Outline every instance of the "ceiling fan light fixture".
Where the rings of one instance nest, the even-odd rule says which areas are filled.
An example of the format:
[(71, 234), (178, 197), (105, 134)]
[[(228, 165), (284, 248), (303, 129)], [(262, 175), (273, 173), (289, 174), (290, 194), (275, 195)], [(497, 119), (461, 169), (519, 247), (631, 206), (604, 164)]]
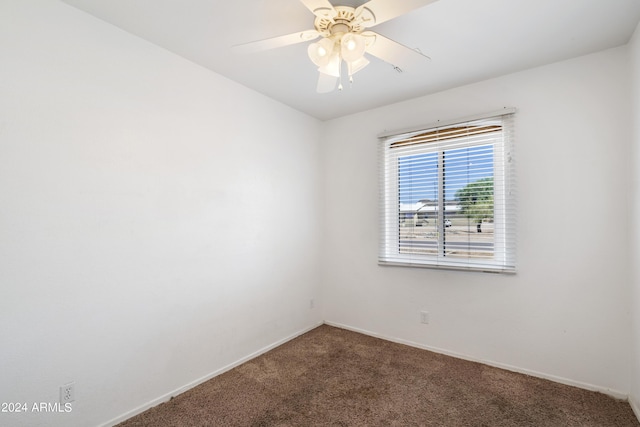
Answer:
[(328, 38), (324, 38), (319, 41), (311, 44), (310, 44), (308, 48), (308, 55), (312, 62), (319, 67), (323, 67), (327, 65), (330, 61), (334, 48), (334, 41)]
[(341, 59), (339, 52), (336, 50), (329, 56), (326, 63), (318, 68), (318, 72), (331, 76), (336, 77), (340, 77), (340, 73)]
[(358, 60), (362, 58), (365, 52), (366, 46), (366, 42), (364, 37), (358, 34), (352, 33), (348, 33), (343, 36), (340, 43), (341, 47), (341, 55), (344, 60), (348, 62), (353, 62)]

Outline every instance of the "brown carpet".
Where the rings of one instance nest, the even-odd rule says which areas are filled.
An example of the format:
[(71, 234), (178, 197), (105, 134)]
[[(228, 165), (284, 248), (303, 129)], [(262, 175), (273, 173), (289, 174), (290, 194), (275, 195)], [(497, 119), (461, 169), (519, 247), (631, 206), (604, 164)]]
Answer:
[(337, 328), (324, 325), (172, 399), (122, 423), (119, 427), (142, 426), (484, 426), (616, 426), (640, 426), (628, 403), (602, 394), (390, 342)]

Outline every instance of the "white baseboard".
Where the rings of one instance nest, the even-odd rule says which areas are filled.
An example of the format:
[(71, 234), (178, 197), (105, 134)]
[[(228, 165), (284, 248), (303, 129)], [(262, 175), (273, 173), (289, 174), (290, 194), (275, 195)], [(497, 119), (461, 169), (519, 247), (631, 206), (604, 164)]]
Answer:
[[(328, 325), (344, 329), (393, 342), (410, 346), (461, 359), (479, 363), (511, 371), (549, 380), (555, 382), (584, 389), (603, 393), (618, 399), (631, 401), (628, 394), (620, 391), (577, 381), (510, 365), (489, 360), (477, 358), (443, 349), (393, 337), (383, 335), (351, 326), (329, 321), (323, 322)], [(637, 408), (632, 404), (634, 411), (639, 418)]]
[(630, 405), (639, 422), (640, 422), (640, 405), (639, 407), (640, 402), (640, 398), (635, 398), (634, 396), (630, 395), (628, 399)]
[(322, 325), (324, 322), (319, 322), (273, 343), (258, 350), (236, 361), (181, 387), (176, 389), (119, 416), (105, 423), (100, 425), (100, 427), (111, 427), (145, 411), (160, 404), (169, 400), (173, 397), (183, 393), (211, 379), (240, 365), (265, 353), (289, 341)]

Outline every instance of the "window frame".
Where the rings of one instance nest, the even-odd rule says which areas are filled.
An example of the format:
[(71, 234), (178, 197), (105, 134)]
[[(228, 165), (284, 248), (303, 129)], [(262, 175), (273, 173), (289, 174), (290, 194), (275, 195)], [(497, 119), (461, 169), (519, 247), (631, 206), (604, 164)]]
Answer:
[[(380, 224), (379, 265), (390, 266), (400, 266), (509, 273), (516, 273), (515, 260), (515, 187), (513, 147), (513, 119), (516, 109), (506, 108), (501, 111), (482, 115), (399, 131), (389, 132), (379, 135), (380, 175)], [(443, 167), (444, 152), (455, 148), (476, 147), (493, 144), (493, 171), (494, 213), (493, 258), (474, 258), (470, 256), (447, 256), (444, 246), (446, 230), (444, 222), (446, 211), (446, 199), (441, 195), (446, 186), (444, 182), (446, 171)], [(424, 154), (435, 153), (438, 159), (437, 178), (438, 185), (437, 226), (437, 251), (435, 255), (403, 253), (400, 242), (401, 207), (400, 194), (399, 159), (404, 156)], [(392, 146), (417, 135), (463, 126), (472, 126), (478, 123), (491, 123), (494, 121), (500, 125), (499, 136), (490, 140), (474, 141), (464, 135), (425, 143), (410, 143), (405, 146)]]

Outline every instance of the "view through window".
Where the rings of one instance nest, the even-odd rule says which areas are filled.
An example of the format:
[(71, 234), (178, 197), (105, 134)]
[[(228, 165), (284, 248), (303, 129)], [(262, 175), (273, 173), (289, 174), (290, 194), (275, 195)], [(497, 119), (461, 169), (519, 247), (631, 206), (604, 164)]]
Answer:
[[(473, 147), (399, 157), (399, 182), (400, 216), (399, 221), (400, 253), (427, 253), (436, 254), (440, 248), (445, 256), (463, 256), (492, 257), (494, 250), (493, 238), (494, 234), (493, 165), (493, 145), (483, 145)], [(443, 227), (439, 226), (440, 198), (444, 201)], [(444, 234), (440, 246), (438, 236), (441, 230)]]

